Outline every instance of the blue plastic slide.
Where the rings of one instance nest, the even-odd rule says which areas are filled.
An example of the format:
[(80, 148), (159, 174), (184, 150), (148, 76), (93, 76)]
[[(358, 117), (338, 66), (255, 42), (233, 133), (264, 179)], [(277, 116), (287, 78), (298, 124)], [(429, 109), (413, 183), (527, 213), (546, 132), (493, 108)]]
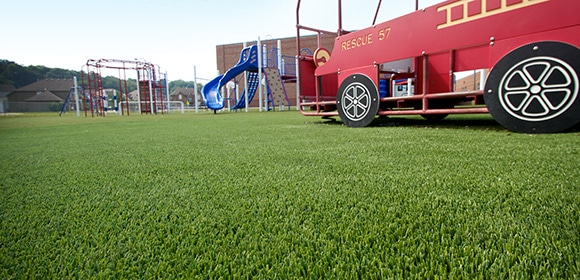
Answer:
[(258, 71), (257, 45), (253, 45), (242, 50), (240, 55), (240, 59), (238, 63), (223, 74), (218, 76), (206, 84), (202, 89), (202, 94), (207, 107), (213, 110), (221, 110), (224, 106), (224, 100), (220, 92), (221, 87), (234, 78), (245, 71)]

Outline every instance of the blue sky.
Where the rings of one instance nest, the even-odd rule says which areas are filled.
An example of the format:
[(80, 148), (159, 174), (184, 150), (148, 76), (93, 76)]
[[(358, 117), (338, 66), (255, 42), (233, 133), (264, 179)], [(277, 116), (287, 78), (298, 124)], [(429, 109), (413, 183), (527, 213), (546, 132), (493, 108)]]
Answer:
[[(210, 79), (217, 75), (215, 45), (254, 41), (259, 37), (263, 40), (295, 36), (295, 16), (297, 0), (253, 0), (245, 1), (223, 0), (103, 0), (99, 1), (45, 0), (20, 0), (3, 3), (0, 24), (3, 28), (3, 41), (0, 45), (0, 59), (7, 59), (25, 66), (34, 65), (80, 70), (88, 59), (117, 59), (130, 60), (138, 58), (160, 65), (163, 71), (167, 71), (170, 80), (194, 80), (193, 69), (195, 64), (198, 77)], [(337, 12), (335, 0), (301, 0), (301, 24), (328, 30), (336, 30)], [(351, 30), (363, 28), (371, 25), (378, 0), (343, 0), (343, 28)], [(414, 11), (415, 0), (384, 0), (379, 14), (378, 23)], [(441, 2), (440, 0), (419, 0), (419, 7), (423, 8)]]

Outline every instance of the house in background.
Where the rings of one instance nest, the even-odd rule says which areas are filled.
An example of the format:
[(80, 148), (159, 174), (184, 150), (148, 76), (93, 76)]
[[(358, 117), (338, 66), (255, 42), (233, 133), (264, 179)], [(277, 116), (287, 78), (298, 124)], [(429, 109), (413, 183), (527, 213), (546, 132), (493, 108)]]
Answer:
[(8, 94), (9, 94), (16, 89), (13, 85), (9, 84), (0, 84), (0, 113), (4, 113), (7, 112), (8, 108), (8, 97), (7, 99)]
[(25, 100), (27, 107), (28, 111), (32, 112), (57, 111), (61, 109), (64, 99), (45, 89), (44, 91), (30, 97)]
[[(170, 101), (179, 101), (183, 102), (185, 106), (193, 106), (195, 101), (195, 89), (191, 88), (175, 88), (170, 94)], [(201, 95), (202, 94), (198, 93), (198, 102), (201, 102)]]
[(28, 112), (51, 111), (57, 111), (60, 109), (59, 104), (61, 105), (70, 90), (74, 85), (73, 79), (44, 79), (14, 90), (7, 95), (10, 112)]

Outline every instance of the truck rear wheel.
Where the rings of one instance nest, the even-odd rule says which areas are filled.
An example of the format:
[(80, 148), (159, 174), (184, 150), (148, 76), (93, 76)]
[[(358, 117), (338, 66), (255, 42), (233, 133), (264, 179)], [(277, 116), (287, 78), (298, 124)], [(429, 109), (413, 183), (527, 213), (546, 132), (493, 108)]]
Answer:
[(538, 42), (522, 46), (505, 55), (492, 69), (486, 82), (485, 87), (484, 100), (490, 113), (496, 121), (511, 131), (526, 133), (555, 133), (571, 128), (580, 122), (580, 99), (579, 95), (580, 51), (577, 47), (559, 42)]
[(337, 107), (339, 115), (343, 123), (350, 127), (364, 127), (369, 125), (374, 120), (379, 108), (379, 97), (377, 87), (370, 78), (362, 74), (355, 74), (346, 78), (341, 84), (338, 90), (337, 97)]

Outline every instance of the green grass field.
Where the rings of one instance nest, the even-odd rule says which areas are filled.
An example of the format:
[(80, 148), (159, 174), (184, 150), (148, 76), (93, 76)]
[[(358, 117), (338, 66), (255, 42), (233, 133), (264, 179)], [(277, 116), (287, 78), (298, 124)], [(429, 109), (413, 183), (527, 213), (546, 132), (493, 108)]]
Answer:
[(293, 112), (205, 113), (88, 118), (67, 114), (0, 116), (0, 279), (33, 278), (125, 278), (246, 278), (269, 279), (307, 278), (370, 279), (401, 278), (433, 279), (580, 278), (580, 132), (544, 135), (510, 134), (487, 116), (452, 116), (436, 125), (416, 118), (378, 120), (373, 127), (353, 129), (334, 122)]

